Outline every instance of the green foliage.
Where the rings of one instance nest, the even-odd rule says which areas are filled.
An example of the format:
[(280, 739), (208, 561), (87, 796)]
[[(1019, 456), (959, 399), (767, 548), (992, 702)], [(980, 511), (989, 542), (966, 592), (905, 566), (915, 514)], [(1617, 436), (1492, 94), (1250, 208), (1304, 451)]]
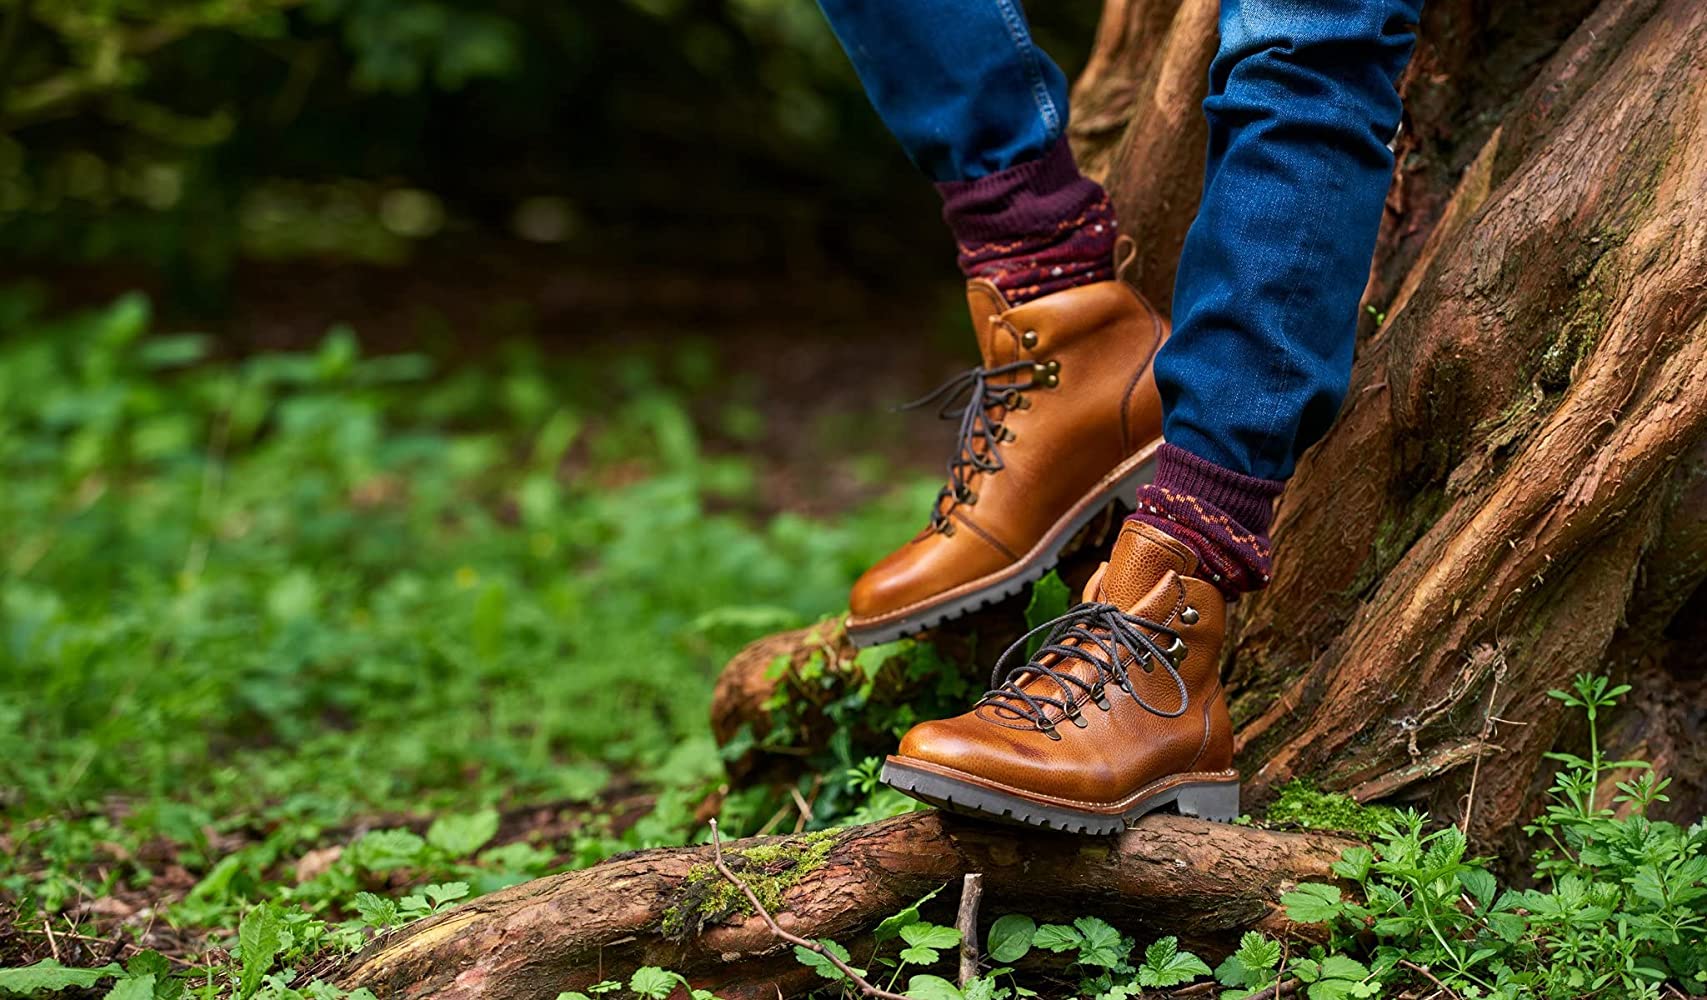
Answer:
[[(1292, 920), (1327, 924), (1334, 932), (1331, 949), (1292, 959), (1285, 970), (1305, 984), (1311, 999), (1375, 995), (1374, 986), (1415, 983), (1418, 969), (1465, 996), (1497, 998), (1658, 997), (1664, 983), (1697, 994), (1707, 977), (1707, 829), (1648, 820), (1647, 809), (1664, 798), (1665, 782), (1640, 761), (1607, 761), (1599, 751), (1598, 719), (1628, 688), (1585, 674), (1569, 690), (1552, 695), (1584, 713), (1588, 721), (1590, 755), (1553, 754), (1563, 765), (1555, 778), (1547, 810), (1528, 830), (1551, 845), (1534, 854), (1536, 888), (1501, 888), (1483, 859), (1468, 857), (1466, 840), (1456, 826), (1430, 831), (1425, 816), (1411, 812), (1384, 822), (1373, 847), (1350, 849), (1334, 867), (1335, 874), (1359, 886), (1359, 898), (1348, 899), (1334, 886), (1304, 883), (1282, 899)], [(1222, 983), (1243, 987), (1267, 980), (1250, 974), (1259, 964), (1254, 953), (1222, 965)], [(1605, 783), (1623, 771), (1637, 776), (1616, 783), (1610, 804), (1601, 804)]]
[[(321, 955), (356, 949), (373, 934), (520, 880), (597, 861), (618, 850), (684, 842), (697, 832), (692, 812), (721, 774), (704, 724), (712, 676), (726, 658), (785, 613), (805, 621), (841, 605), (852, 577), (890, 543), (908, 494), (827, 525), (764, 511), (750, 463), (706, 454), (686, 403), (720, 378), (694, 349), (580, 358), (569, 368), (517, 347), (440, 377), (425, 356), (364, 357), (349, 331), (334, 331), (312, 352), (219, 359), (206, 337), (156, 335), (141, 297), (73, 317), (42, 319), (28, 294), (0, 294), (0, 646), (0, 893), (28, 929), (77, 899), (143, 892), (168, 863), (196, 880), (158, 919), (221, 960), (194, 974), (226, 994), (274, 1000), (336, 993), (293, 975)], [(585, 824), (551, 842), (502, 833), (501, 810), (518, 804), (575, 800)], [(596, 800), (613, 774), (656, 795), (653, 811), (618, 828)], [(46, 989), (28, 976), (69, 976), (73, 986), (120, 973), (35, 967), (0, 971), (5, 990)], [(177, 967), (124, 975), (153, 976), (158, 992), (184, 980)]]

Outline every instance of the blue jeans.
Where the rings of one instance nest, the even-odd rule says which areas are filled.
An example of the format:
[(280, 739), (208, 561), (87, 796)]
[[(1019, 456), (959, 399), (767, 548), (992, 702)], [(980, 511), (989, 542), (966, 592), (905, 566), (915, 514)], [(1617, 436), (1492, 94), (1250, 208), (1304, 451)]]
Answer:
[[(1227, 469), (1269, 480), (1290, 476), (1299, 454), (1325, 432), (1338, 412), (1349, 382), (1358, 305), (1366, 280), (1394, 162), (1389, 147), (1402, 114), (1396, 83), (1414, 47), (1422, 0), (1221, 0), (1219, 45), (1204, 106), (1210, 132), (1203, 197), (1182, 252), (1173, 301), (1174, 334), (1155, 361), (1168, 441)], [(1016, 0), (819, 0), (879, 113), (918, 165), (936, 180), (972, 179), (1036, 158), (1061, 135), (1067, 120), (1065, 77), (1033, 43)]]

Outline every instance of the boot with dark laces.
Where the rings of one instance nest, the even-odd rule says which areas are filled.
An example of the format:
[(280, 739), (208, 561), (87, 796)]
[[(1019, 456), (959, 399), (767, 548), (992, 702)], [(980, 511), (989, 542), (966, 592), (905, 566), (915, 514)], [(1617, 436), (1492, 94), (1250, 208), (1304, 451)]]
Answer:
[[(1024, 360), (989, 368), (978, 366), (956, 375), (925, 396), (896, 408), (903, 411), (937, 403), (940, 419), (959, 420), (956, 448), (947, 466), (948, 482), (938, 493), (929, 521), (932, 529), (952, 536), (954, 529), (951, 513), (957, 504), (975, 505), (978, 499), (973, 483), (980, 474), (994, 474), (1005, 468), (999, 445), (1014, 439), (1015, 434), (1000, 422), (1006, 414), (1029, 406), (1024, 393), (1049, 384), (1052, 375), (1047, 366)], [(1026, 381), (997, 382), (993, 379), (1028, 371), (1033, 376)]]
[[(1192, 702), (1177, 665), (1189, 651), (1178, 631), (1104, 603), (1084, 603), (1026, 633), (999, 656), (992, 674), (992, 687), (977, 705), (990, 706), (1031, 723), (1054, 740), (1062, 739), (1055, 725), (1066, 720), (1085, 729), (1081, 706), (1087, 699), (1105, 711), (1111, 708), (1105, 689), (1112, 684), (1146, 711), (1163, 718), (1180, 718)], [(1134, 667), (1151, 674), (1158, 664), (1167, 672), (1178, 693), (1178, 705), (1164, 709), (1150, 703), (1138, 692), (1128, 673)], [(1008, 669), (1007, 665), (1038, 633), (1046, 633), (1043, 643), (1025, 663)], [(1090, 666), (1091, 672), (1073, 671), (1070, 667), (1077, 662)], [(1164, 648), (1156, 637), (1165, 636), (1171, 643)]]

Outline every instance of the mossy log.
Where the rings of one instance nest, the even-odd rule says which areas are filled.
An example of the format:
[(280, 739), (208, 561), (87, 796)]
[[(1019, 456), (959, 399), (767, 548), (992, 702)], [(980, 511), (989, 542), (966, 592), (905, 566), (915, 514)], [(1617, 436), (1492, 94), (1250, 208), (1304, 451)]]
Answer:
[[(1062, 920), (1093, 913), (1146, 937), (1172, 933), (1197, 946), (1222, 950), (1246, 927), (1286, 928), (1279, 896), (1300, 880), (1333, 880), (1329, 867), (1353, 841), (1326, 834), (1279, 833), (1169, 816), (1152, 816), (1117, 838), (1085, 838), (1001, 827), (930, 811), (835, 831), (727, 842), (724, 856), (788, 931), (809, 938), (831, 937), (851, 947), (858, 965), (870, 954), (869, 930), (883, 918), (948, 884), (939, 901), (942, 923), (952, 922), (955, 887), (968, 871), (984, 874), (983, 924), (1009, 911)], [(382, 998), (433, 997), (448, 1000), (538, 1000), (654, 965), (674, 970), (729, 1000), (797, 995), (816, 978), (770, 932), (712, 866), (709, 846), (637, 852), (584, 870), (541, 879), (488, 895), (379, 939), (334, 975), (347, 987), (366, 986)]]

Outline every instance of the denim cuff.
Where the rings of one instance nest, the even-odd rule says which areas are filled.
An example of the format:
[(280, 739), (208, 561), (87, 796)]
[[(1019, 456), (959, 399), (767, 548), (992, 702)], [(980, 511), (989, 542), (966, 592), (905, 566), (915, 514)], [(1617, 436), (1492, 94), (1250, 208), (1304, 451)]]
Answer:
[(1043, 156), (973, 180), (938, 182), (936, 186), (944, 201), (943, 217), (960, 245), (1026, 238), (1055, 228), (1061, 220), (1078, 217), (1106, 195), (1100, 185), (1080, 174), (1065, 137), (1057, 140)]

